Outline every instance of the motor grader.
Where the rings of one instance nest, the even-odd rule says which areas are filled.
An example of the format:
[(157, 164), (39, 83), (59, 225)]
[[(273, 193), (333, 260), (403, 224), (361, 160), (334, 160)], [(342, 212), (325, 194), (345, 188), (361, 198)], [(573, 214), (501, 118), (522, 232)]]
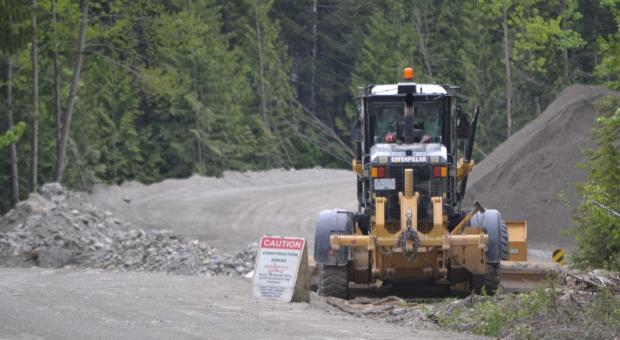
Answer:
[(525, 222), (503, 221), (499, 211), (486, 208), (476, 201), (470, 209), (461, 209), (466, 190), (468, 173), (473, 169), (472, 153), (479, 111), (476, 107), (471, 119), (460, 109), (457, 87), (413, 82), (413, 70), (408, 68), (403, 71), (404, 81), (396, 84), (370, 85), (359, 89), (358, 117), (354, 120), (353, 133), (357, 149), (356, 159), (352, 160), (352, 167), (357, 176), (358, 211), (354, 212), (334, 209), (321, 211), (316, 223), (314, 257), (318, 270), (318, 291), (320, 295), (347, 298), (350, 283), (363, 284), (391, 283), (403, 285), (412, 291), (421, 285), (440, 285), (458, 291), (480, 291), (495, 292), (500, 284), (500, 268), (502, 261), (526, 261), (527, 252), (526, 245), (527, 226)]

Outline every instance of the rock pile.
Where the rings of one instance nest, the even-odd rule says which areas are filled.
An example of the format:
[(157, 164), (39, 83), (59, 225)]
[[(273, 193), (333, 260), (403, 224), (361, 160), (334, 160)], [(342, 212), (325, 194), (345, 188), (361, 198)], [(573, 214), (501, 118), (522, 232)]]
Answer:
[(107, 211), (103, 211), (81, 199), (80, 195), (66, 190), (59, 183), (45, 184), (38, 194), (31, 194), (27, 200), (20, 203), (12, 210), (0, 218), (0, 266), (36, 266), (57, 268), (67, 266), (71, 266), (123, 271), (152, 271), (182, 274), (223, 275), (244, 275), (253, 270), (257, 249), (257, 244), (251, 244), (244, 250), (232, 255), (221, 254), (205, 242), (189, 240), (165, 230), (160, 231), (139, 229), (123, 221)]

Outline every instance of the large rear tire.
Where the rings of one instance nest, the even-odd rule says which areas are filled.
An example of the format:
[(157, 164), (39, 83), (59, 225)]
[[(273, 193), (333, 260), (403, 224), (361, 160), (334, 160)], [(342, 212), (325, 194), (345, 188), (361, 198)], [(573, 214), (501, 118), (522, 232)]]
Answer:
[(501, 256), (501, 260), (508, 261), (510, 256), (509, 251), (509, 242), (508, 231), (506, 223), (502, 220), (501, 222), (500, 229), (500, 238)]
[(348, 282), (349, 284), (348, 266), (342, 266), (320, 265), (319, 268), (318, 294), (322, 296), (328, 296), (346, 299), (348, 298)]

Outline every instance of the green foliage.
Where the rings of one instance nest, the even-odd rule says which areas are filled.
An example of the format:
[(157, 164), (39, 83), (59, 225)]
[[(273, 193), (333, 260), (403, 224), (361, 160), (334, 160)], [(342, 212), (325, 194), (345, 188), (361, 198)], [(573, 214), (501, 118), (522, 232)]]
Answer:
[(479, 335), (498, 337), (510, 330), (512, 333), (516, 333), (526, 338), (533, 332), (532, 328), (527, 324), (549, 314), (555, 303), (554, 287), (552, 283), (549, 287), (540, 287), (528, 293), (487, 296), (474, 296), (471, 301), (472, 305), (456, 306), (446, 309), (434, 315), (441, 326), (461, 331), (467, 329)]
[(609, 290), (604, 290), (597, 294), (591, 304), (587, 306), (585, 316), (589, 326), (587, 331), (594, 337), (600, 336), (600, 328), (607, 326), (612, 325), (613, 329), (613, 333), (618, 334), (620, 331), (620, 297)]
[(593, 133), (597, 145), (596, 149), (587, 152), (588, 161), (582, 165), (588, 175), (588, 181), (580, 188), (583, 194), (583, 202), (577, 209), (575, 219), (575, 234), (577, 242), (577, 246), (573, 254), (573, 263), (580, 267), (591, 267), (620, 270), (620, 218), (597, 206), (594, 202), (602, 204), (616, 211), (620, 211), (620, 170), (620, 101), (616, 98), (608, 98), (600, 104), (608, 114), (597, 119), (598, 127)]
[(477, 324), (474, 331), (477, 334), (489, 336), (498, 336), (500, 332), (506, 325), (509, 320), (509, 316), (503, 312), (499, 306), (493, 301), (485, 301), (474, 306), (475, 313), (477, 316)]
[(600, 47), (600, 53), (602, 54), (603, 58), (602, 62), (596, 67), (595, 72), (599, 79), (607, 86), (616, 90), (620, 90), (620, 4), (618, 1), (610, 0), (601, 1), (601, 7), (610, 11), (613, 16), (616, 27), (615, 34), (610, 34), (606, 36), (598, 37), (597, 42)]
[[(573, 22), (580, 19), (580, 14), (577, 10), (577, 1), (518, 1), (514, 11), (520, 12), (519, 16), (512, 15), (511, 24), (515, 27), (514, 58), (515, 63), (523, 65), (523, 69), (541, 77), (544, 77), (564, 66), (562, 62), (558, 62), (562, 57), (562, 53), (569, 49), (574, 49), (583, 46), (584, 42), (579, 33), (566, 26), (565, 22)], [(560, 10), (560, 15), (554, 15), (546, 10), (556, 8)], [(542, 10), (540, 4), (544, 4)]]
[[(483, 113), (479, 126), (475, 156), (480, 159), (506, 138), (505, 129), (505, 76), (503, 56), (502, 16), (505, 8), (507, 15), (510, 61), (513, 72), (513, 115), (515, 131), (528, 122), (551, 101), (556, 93), (574, 80), (577, 75), (569, 57), (572, 52), (586, 46), (576, 23), (582, 19), (578, 1), (542, 1), (538, 0), (518, 1), (507, 0), (487, 1), (465, 1), (461, 3), (418, 1), (413, 5), (409, 2), (395, 0), (375, 5), (368, 18), (352, 74), (349, 92), (352, 97), (356, 94), (356, 88), (367, 83), (399, 82), (402, 66), (413, 66), (416, 71), (416, 81), (423, 82), (449, 83), (461, 86), (462, 102), (465, 111), (472, 112), (475, 105), (480, 105)], [(354, 105), (348, 105), (344, 122), (354, 113)]]
[[(496, 337), (506, 331), (516, 323), (519, 323), (526, 320), (534, 320), (539, 316), (549, 312), (553, 298), (553, 284), (550, 289), (539, 287), (531, 292), (508, 296), (506, 300), (499, 303), (491, 299), (484, 300), (474, 305), (473, 310), (473, 315), (476, 321), (476, 325), (473, 331), (477, 334)], [(522, 327), (518, 332), (522, 334), (531, 331), (526, 327)]]
[[(463, 310), (459, 307), (454, 307), (456, 308), (452, 308), (448, 314), (441, 314), (437, 316), (440, 325), (447, 328), (452, 327), (457, 324), (460, 320), (461, 315)], [(423, 317), (427, 317), (428, 313), (424, 314), (423, 312)]]
[[(118, 183), (128, 180), (147, 182), (195, 174), (220, 175), (226, 170), (251, 170), (278, 167), (350, 167), (349, 130), (355, 107), (356, 88), (370, 83), (399, 82), (402, 67), (414, 66), (417, 81), (461, 85), (462, 107), (469, 113), (477, 103), (483, 111), (475, 153), (478, 160), (505, 139), (505, 106), (502, 16), (506, 8), (513, 70), (515, 131), (536, 116), (538, 108), (544, 108), (565, 85), (575, 82), (596, 83), (619, 89), (618, 1), (555, 0), (431, 1), (359, 1), (351, 0), (306, 2), (293, 0), (209, 0), (203, 1), (91, 0), (86, 48), (68, 148), (65, 185), (85, 187), (97, 182)], [(40, 54), (40, 182), (52, 180), (55, 168), (56, 110), (54, 99), (54, 54), (58, 51), (58, 71), (61, 112), (67, 102), (75, 59), (75, 45), (79, 25), (79, 1), (39, 0), (37, 13)], [(0, 52), (14, 61), (12, 85), (14, 121), (27, 121), (31, 106), (30, 5), (24, 1), (0, 0)], [(20, 173), (29, 173), (30, 144), (19, 143), (18, 162)], [(0, 174), (0, 188), (7, 188), (10, 175)], [(9, 170), (8, 157), (0, 157), (0, 168)], [(0, 201), (8, 202), (7, 192), (0, 192)], [(2, 115), (0, 130), (6, 130), (7, 122)], [(5, 96), (6, 82), (2, 82), (0, 92)], [(3, 64), (0, 72), (5, 80), (6, 71)]]
[(19, 51), (27, 44), (31, 34), (31, 28), (29, 20), (30, 16), (30, 7), (21, 0), (0, 0), (0, 51), (10, 54), (13, 54)]
[(403, 66), (413, 66), (413, 36), (413, 32), (407, 22), (407, 16), (403, 2), (396, 0), (383, 2), (383, 6), (377, 8), (369, 18), (366, 29), (367, 33), (363, 39), (362, 44), (352, 76), (352, 82), (353, 86), (351, 90), (354, 96), (357, 92), (357, 86), (373, 83), (377, 84), (386, 83), (392, 83), (400, 79)]
[(0, 135), (0, 149), (4, 148), (12, 144), (17, 144), (20, 139), (25, 131), (26, 125), (24, 122), (20, 122), (9, 130)]
[(549, 285), (549, 290), (545, 287), (539, 287), (532, 291), (526, 294), (519, 294), (514, 296), (515, 308), (510, 311), (511, 317), (509, 318), (517, 320), (531, 318), (536, 318), (538, 314), (544, 312), (551, 304), (554, 298), (552, 292), (555, 287), (552, 281)]

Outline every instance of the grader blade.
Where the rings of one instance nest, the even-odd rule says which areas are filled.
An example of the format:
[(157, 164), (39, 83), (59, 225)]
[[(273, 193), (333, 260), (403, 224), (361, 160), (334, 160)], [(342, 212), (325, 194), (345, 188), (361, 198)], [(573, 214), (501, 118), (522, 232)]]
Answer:
[(502, 261), (500, 269), (500, 279), (501, 285), (506, 292), (522, 292), (529, 291), (541, 286), (561, 274), (563, 268), (556, 263), (550, 262), (535, 262), (513, 261)]

